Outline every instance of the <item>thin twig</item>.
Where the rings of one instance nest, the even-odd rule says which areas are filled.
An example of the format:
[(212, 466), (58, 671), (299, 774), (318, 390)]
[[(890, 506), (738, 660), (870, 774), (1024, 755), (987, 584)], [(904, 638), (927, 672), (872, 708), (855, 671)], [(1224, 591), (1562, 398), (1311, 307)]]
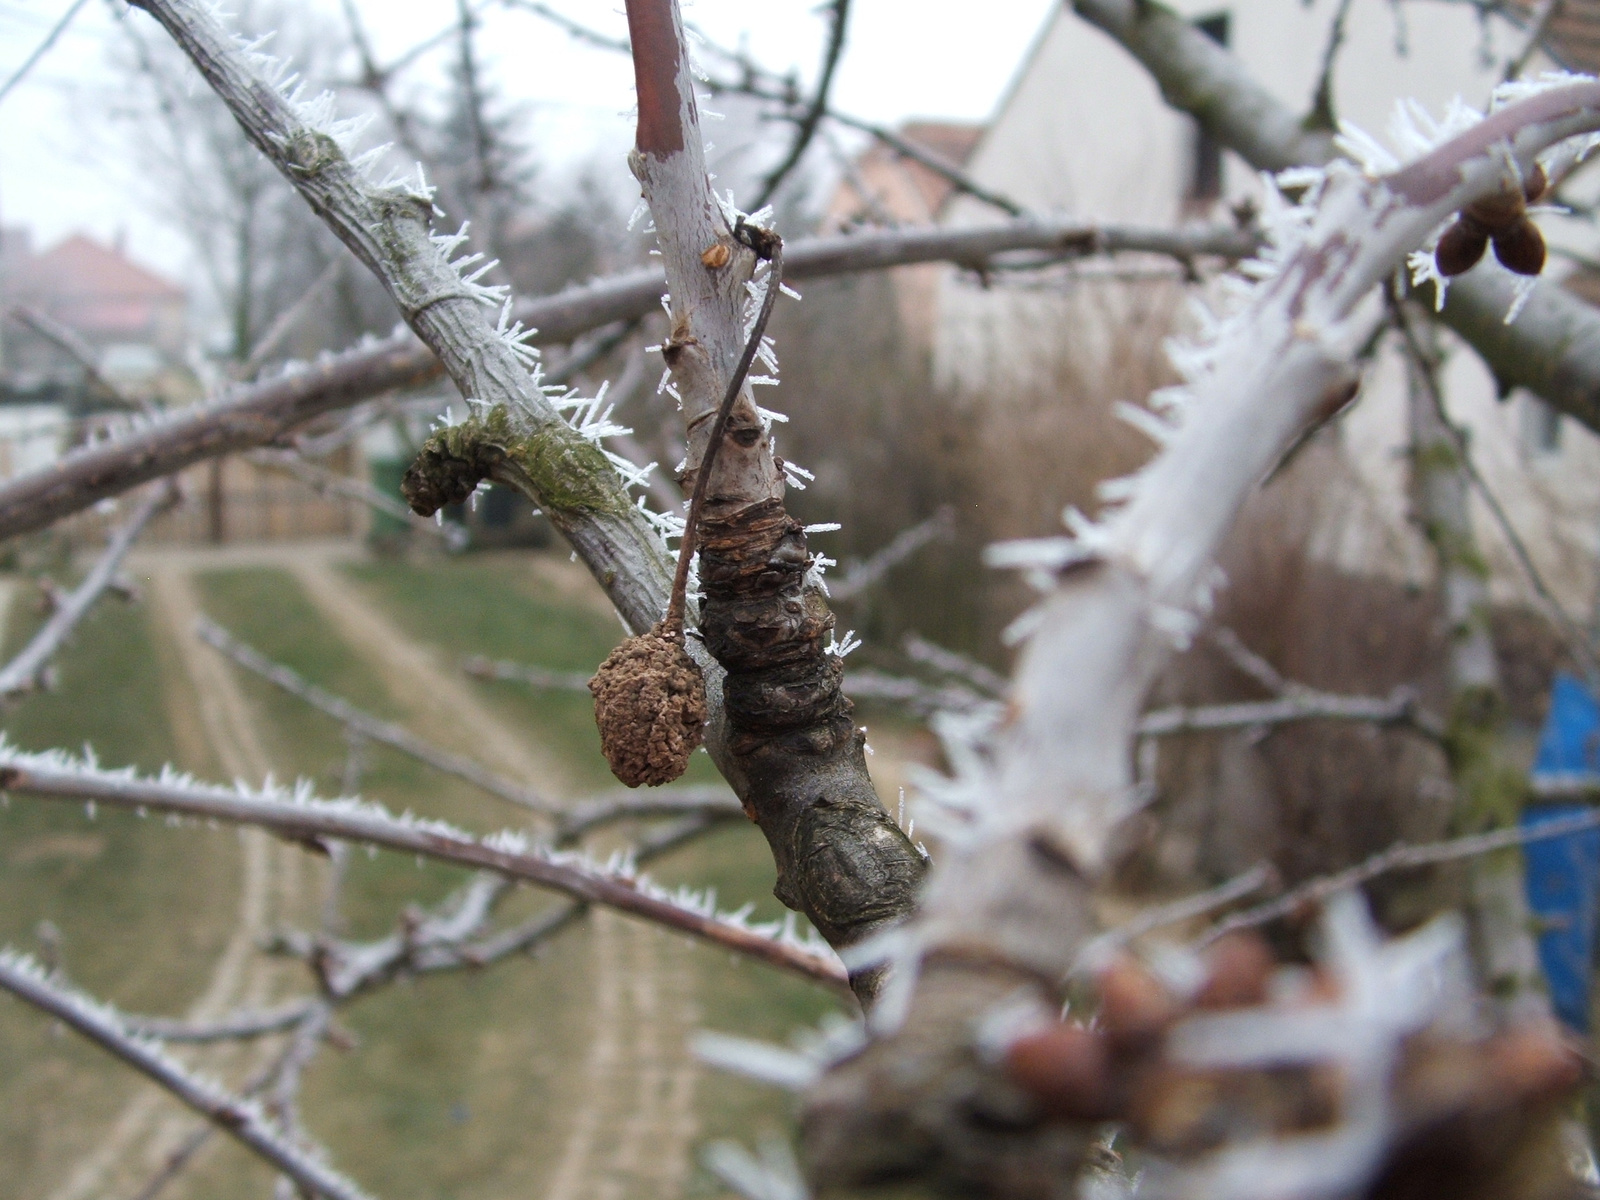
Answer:
[(50, 30), (42, 41), (30, 54), (21, 65), (0, 87), (0, 100), (4, 99), (7, 94), (20, 83), (49, 50), (87, 2), (87, 0), (75, 0), (66, 12)]
[(670, 635), (681, 640), (690, 562), (695, 552), (699, 521), (715, 460), (734, 406), (765, 335), (765, 330), (782, 288), (783, 272), (783, 246), (781, 238), (769, 231), (753, 230), (741, 221), (734, 231), (734, 235), (770, 263), (761, 305), (717, 411), (696, 476), (680, 546), (670, 598), (663, 626)]
[(39, 310), (22, 304), (11, 308), (11, 316), (33, 330), (69, 355), (84, 370), (86, 383), (100, 390), (106, 398), (119, 406), (142, 411), (151, 411), (153, 406), (146, 400), (129, 396), (103, 374), (95, 351), (76, 331)]
[(1464, 471), (1502, 533), (1526, 579), (1557, 628), (1562, 640), (1593, 686), (1600, 684), (1600, 655), (1588, 637), (1568, 615), (1546, 583), (1523, 540), (1497, 497), (1477, 468), (1465, 436), (1450, 418), (1437, 377), (1402, 306), (1391, 302), (1390, 309), (1394, 324), (1401, 334), (1407, 353), (1425, 384), (1429, 400), (1436, 412)]
[(301, 296), (277, 315), (249, 353), (236, 372), (237, 378), (252, 379), (312, 307), (339, 278), (345, 265), (342, 255), (335, 255)]
[(729, 819), (745, 815), (739, 800), (725, 787), (686, 787), (660, 790), (645, 794), (630, 791), (605, 795), (575, 804), (561, 820), (556, 833), (557, 844), (572, 844), (597, 828), (620, 821), (667, 816), (681, 817), (694, 816), (716, 820)]
[(1143, 714), (1136, 730), (1143, 737), (1266, 726), (1314, 720), (1334, 720), (1406, 725), (1437, 741), (1446, 736), (1443, 721), (1419, 708), (1419, 698), (1411, 688), (1399, 687), (1388, 697), (1336, 695), (1298, 687), (1273, 700), (1158, 709)]
[(256, 1104), (193, 1075), (154, 1044), (141, 1040), (123, 1027), (114, 1010), (54, 982), (28, 960), (9, 951), (0, 951), (0, 987), (67, 1025), (141, 1073), (310, 1192), (327, 1200), (367, 1200), (367, 1194), (351, 1181), (333, 1171), (319, 1157), (292, 1144), (264, 1116)]
[(1313, 93), (1312, 109), (1307, 119), (1308, 126), (1325, 129), (1337, 129), (1338, 123), (1334, 109), (1333, 90), (1333, 76), (1338, 54), (1345, 40), (1345, 29), (1351, 0), (1340, 0), (1331, 23), (1319, 73), (1318, 81)]
[(375, 511), (400, 521), (418, 532), (441, 539), (452, 552), (465, 549), (470, 539), (468, 531), (460, 524), (450, 521), (437, 521), (420, 517), (401, 501), (381, 491), (365, 480), (342, 474), (308, 461), (303, 454), (293, 450), (263, 449), (246, 454), (247, 461), (258, 467), (286, 474), (305, 483), (320, 494), (339, 496), (356, 501)]
[[(154, 1200), (181, 1173), (208, 1142), (217, 1129), (217, 1125), (207, 1122), (198, 1126), (168, 1154), (161, 1166), (131, 1200)], [(254, 1096), (271, 1083), (292, 1048), (287, 1047), (271, 1061), (246, 1079), (239, 1091), (240, 1096), (247, 1099)]]
[(1112, 952), (1158, 929), (1191, 921), (1273, 885), (1278, 875), (1272, 864), (1263, 862), (1214, 888), (1145, 910), (1086, 943), (1078, 957), (1079, 969), (1093, 970), (1105, 963)]
[(835, 72), (842, 54), (848, 22), (850, 0), (832, 0), (831, 8), (832, 18), (829, 36), (814, 98), (804, 114), (797, 120), (794, 137), (784, 158), (766, 177), (751, 208), (757, 210), (766, 205), (784, 181), (799, 163), (809, 147), (828, 108), (828, 99)]
[(683, 905), (641, 879), (607, 873), (577, 858), (534, 849), (506, 848), (525, 844), (520, 835), (503, 834), (483, 840), (442, 823), (395, 817), (379, 806), (351, 801), (320, 801), (295, 793), (233, 789), (164, 780), (154, 780), (12, 751), (0, 757), (0, 790), (67, 802), (103, 804), (134, 811), (145, 809), (200, 819), (260, 827), (315, 847), (326, 839), (359, 843), (485, 870), (627, 913), (834, 987), (847, 986), (845, 973), (837, 959), (697, 906)]
[(492, 660), (482, 656), (472, 656), (462, 661), (461, 667), (465, 673), (479, 679), (517, 682), (534, 688), (587, 693), (589, 680), (594, 672), (559, 670), (501, 660)]
[(1395, 870), (1421, 867), (1469, 858), (1600, 827), (1600, 809), (1531, 826), (1516, 826), (1446, 841), (1416, 845), (1396, 844), (1343, 871), (1306, 881), (1273, 900), (1229, 916), (1202, 937), (1198, 944), (1204, 946), (1231, 932), (1266, 924)]
[(1281, 695), (1292, 690), (1295, 686), (1277, 671), (1266, 659), (1249, 649), (1235, 631), (1225, 626), (1212, 626), (1207, 633), (1207, 637), (1218, 649), (1222, 651), (1236, 668), (1259, 683), (1270, 692)]
[(930, 543), (952, 536), (954, 529), (954, 512), (949, 506), (942, 506), (934, 515), (897, 533), (889, 542), (864, 560), (851, 566), (840, 578), (828, 582), (829, 598), (836, 601), (848, 601), (858, 597), (878, 583), (896, 566)]
[(214, 1020), (202, 1021), (128, 1014), (122, 1014), (122, 1023), (130, 1033), (164, 1042), (191, 1044), (204, 1044), (226, 1041), (247, 1040), (282, 1032), (301, 1023), (317, 1001), (315, 997), (302, 997), (269, 1009), (242, 1009)]
[(1541, 45), (1551, 21), (1561, 7), (1563, 0), (1543, 0), (1529, 24), (1525, 42), (1518, 54), (1508, 61), (1503, 77), (1506, 82), (1518, 79)]
[(902, 640), (902, 648), (912, 660), (932, 667), (946, 674), (957, 676), (995, 698), (1003, 697), (1009, 685), (1002, 676), (983, 664), (965, 655), (936, 644), (916, 634), (909, 634)]
[(0, 702), (41, 687), (50, 661), (107, 588), (112, 585), (124, 559), (134, 543), (154, 517), (174, 505), (180, 499), (176, 485), (169, 481), (163, 484), (137, 508), (132, 517), (112, 534), (106, 549), (79, 585), (63, 598), (50, 618), (16, 657), (0, 669)]
[(385, 721), (355, 706), (351, 702), (304, 680), (290, 668), (266, 657), (203, 614), (195, 622), (196, 636), (235, 662), (372, 741), (387, 745), (437, 770), (463, 780), (488, 793), (523, 808), (547, 815), (558, 812), (561, 805), (534, 790), (498, 775), (474, 759), (440, 748), (393, 722)]

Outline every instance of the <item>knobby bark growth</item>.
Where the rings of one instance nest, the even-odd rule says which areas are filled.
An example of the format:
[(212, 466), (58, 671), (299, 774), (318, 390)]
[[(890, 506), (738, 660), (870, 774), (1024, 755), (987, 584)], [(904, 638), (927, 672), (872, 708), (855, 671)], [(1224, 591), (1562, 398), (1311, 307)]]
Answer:
[[(699, 527), (700, 635), (712, 657), (728, 671), (723, 686), (731, 776), (749, 813), (768, 838), (778, 870), (777, 897), (805, 914), (834, 946), (849, 945), (910, 912), (926, 861), (885, 811), (871, 783), (851, 705), (841, 692), (842, 660), (826, 644), (835, 622), (814, 582), (804, 527), (785, 510), (785, 465), (774, 454), (768, 427), (746, 384), (739, 389), (709, 470)], [(726, 212), (711, 191), (681, 18), (675, 0), (630, 0), (627, 7), (639, 99), (637, 145), (629, 161), (653, 216), (669, 287), (671, 330), (662, 350), (682, 407), (689, 447), (683, 482), (693, 487), (710, 452), (709, 441), (721, 402), (734, 380), (745, 340), (747, 288), (766, 249), (765, 232)], [(864, 1000), (876, 992), (876, 972), (854, 981)], [(781, 280), (771, 270), (754, 288), (778, 288)]]

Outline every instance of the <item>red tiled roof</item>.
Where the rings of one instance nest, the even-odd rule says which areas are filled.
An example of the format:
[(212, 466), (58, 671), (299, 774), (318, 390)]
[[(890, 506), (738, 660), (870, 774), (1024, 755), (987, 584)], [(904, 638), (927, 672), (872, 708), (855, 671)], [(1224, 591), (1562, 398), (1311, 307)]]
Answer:
[[(856, 160), (860, 178), (875, 192), (874, 202), (896, 220), (920, 222), (934, 218), (952, 191), (952, 185), (937, 173), (881, 143), (874, 142)], [(897, 134), (957, 168), (964, 165), (986, 128), (982, 125), (914, 120), (899, 127)], [(853, 182), (843, 182), (829, 209), (834, 218), (848, 218), (871, 206), (858, 192)]]
[(109, 335), (142, 333), (150, 327), (159, 308), (184, 304), (185, 290), (131, 260), (122, 253), (82, 235), (74, 235), (22, 265), (12, 286), (15, 294), (84, 333)]

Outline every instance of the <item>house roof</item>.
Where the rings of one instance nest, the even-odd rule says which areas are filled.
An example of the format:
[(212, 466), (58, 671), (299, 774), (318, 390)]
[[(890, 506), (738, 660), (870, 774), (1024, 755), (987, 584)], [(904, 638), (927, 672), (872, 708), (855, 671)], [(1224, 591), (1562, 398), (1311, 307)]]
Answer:
[(146, 333), (160, 309), (183, 305), (187, 296), (183, 288), (129, 259), (124, 253), (79, 234), (22, 263), (10, 288), (17, 297), (42, 308), (83, 334), (114, 336)]
[[(1571, 70), (1593, 73), (1600, 72), (1600, 0), (1558, 0), (1540, 40), (1542, 48), (1561, 66)], [(1542, 0), (1509, 0), (1509, 7), (1526, 22), (1533, 20), (1540, 9)]]
[[(855, 177), (844, 180), (829, 207), (829, 216), (838, 221), (849, 220), (875, 208), (884, 210), (882, 214), (896, 221), (924, 222), (935, 218), (953, 187), (943, 176), (880, 142), (875, 142), (857, 158)], [(896, 130), (900, 137), (955, 167), (963, 167), (985, 130), (983, 125), (951, 122), (911, 121)], [(861, 196), (859, 184), (865, 184), (873, 196)]]

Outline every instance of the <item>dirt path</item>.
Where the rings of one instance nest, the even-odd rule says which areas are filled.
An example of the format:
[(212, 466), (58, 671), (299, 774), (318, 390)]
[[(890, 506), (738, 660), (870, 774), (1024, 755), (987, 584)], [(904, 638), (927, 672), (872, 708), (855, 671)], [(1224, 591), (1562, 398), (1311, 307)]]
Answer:
[[(337, 568), (356, 555), (351, 546), (313, 545), (146, 552), (140, 558), (158, 634), (179, 676), (167, 685), (172, 722), (184, 759), (197, 765), (211, 757), (224, 774), (257, 783), (271, 768), (258, 722), (234, 668), (193, 636), (192, 627), (200, 606), (193, 575), (208, 569), (258, 565), (288, 571), (334, 632), (377, 673), (413, 728), (452, 750), (473, 754), (496, 769), (561, 796), (573, 795), (572, 777), (562, 763), (484, 701), (439, 650), (416, 641)], [(591, 974), (584, 989), (587, 1042), (576, 1054), (560, 1110), (548, 1115), (566, 1126), (559, 1148), (548, 1165), (543, 1200), (671, 1200), (687, 1183), (698, 1122), (694, 1099), (699, 1070), (687, 1047), (697, 1020), (696, 978), (683, 946), (662, 932), (608, 913), (597, 913), (580, 936), (588, 939)], [(236, 1005), (269, 1001), (278, 969), (253, 952), (260, 935), (295, 912), (306, 866), (297, 852), (253, 831), (242, 832), (238, 922), (192, 1015), (213, 1015)], [(92, 1200), (126, 1193), (193, 1123), (159, 1094), (143, 1091), (125, 1109), (98, 1148), (48, 1200)], [(193, 1057), (205, 1070), (233, 1078), (247, 1061), (233, 1048)], [(580, 589), (557, 568), (550, 579), (563, 594)]]
[(350, 579), (339, 575), (332, 557), (297, 554), (284, 563), (311, 602), (328, 621), (340, 638), (378, 672), (393, 698), (412, 712), (411, 726), (430, 739), (457, 750), (470, 753), (492, 767), (557, 796), (571, 794), (571, 777), (562, 764), (533, 741), (526, 730), (513, 727), (480, 698), (453, 662), (446, 662), (435, 649), (418, 644), (382, 610), (367, 600)]
[[(569, 1130), (545, 1191), (545, 1200), (617, 1200), (678, 1195), (688, 1177), (691, 1145), (698, 1128), (693, 1096), (698, 1067), (687, 1048), (695, 1017), (694, 978), (684, 959), (684, 949), (658, 932), (606, 912), (590, 918), (592, 969), (589, 1037), (580, 1074), (569, 1090)], [(308, 597), (346, 643), (380, 674), (394, 699), (414, 712), (413, 726), (448, 748), (473, 754), (560, 797), (573, 794), (569, 773), (523, 731), (502, 719), (435, 649), (418, 644), (342, 576), (331, 556), (299, 555), (285, 563)]]
[[(257, 733), (255, 717), (226, 664), (193, 637), (193, 623), (199, 608), (191, 579), (181, 568), (151, 569), (147, 590), (157, 636), (170, 647), (181, 666), (183, 679), (169, 679), (166, 690), (172, 727), (186, 758), (194, 763), (203, 744), (229, 776), (257, 784), (272, 768)], [(200, 996), (186, 1012), (191, 1019), (214, 1017), (241, 1005), (259, 1005), (270, 998), (273, 972), (260, 958), (255, 946), (271, 927), (274, 897), (282, 911), (297, 889), (302, 865), (298, 854), (260, 830), (240, 830), (238, 913), (233, 930)], [(151, 1173), (193, 1125), (193, 1118), (153, 1088), (144, 1088), (123, 1110), (99, 1144), (49, 1196), (49, 1200), (85, 1200), (93, 1195), (125, 1193)], [(226, 1075), (239, 1065), (260, 1055), (262, 1048), (218, 1047), (184, 1056), (209, 1072)]]
[(645, 1197), (669, 1198), (681, 1194), (690, 1168), (689, 1150), (699, 1129), (693, 1098), (699, 1068), (685, 1047), (697, 1020), (692, 976), (685, 962), (684, 949), (660, 932), (602, 910), (590, 917), (589, 934), (594, 967), (592, 1032), (578, 1079), (573, 1080), (576, 1101), (567, 1139), (543, 1193), (543, 1200), (628, 1200)]

